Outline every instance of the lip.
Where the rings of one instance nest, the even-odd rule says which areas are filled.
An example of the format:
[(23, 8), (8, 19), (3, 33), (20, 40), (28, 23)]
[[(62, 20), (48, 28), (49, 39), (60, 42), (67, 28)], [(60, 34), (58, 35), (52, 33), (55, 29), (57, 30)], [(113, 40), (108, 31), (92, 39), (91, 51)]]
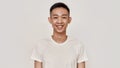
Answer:
[(56, 28), (60, 30), (63, 29), (64, 25), (56, 25)]

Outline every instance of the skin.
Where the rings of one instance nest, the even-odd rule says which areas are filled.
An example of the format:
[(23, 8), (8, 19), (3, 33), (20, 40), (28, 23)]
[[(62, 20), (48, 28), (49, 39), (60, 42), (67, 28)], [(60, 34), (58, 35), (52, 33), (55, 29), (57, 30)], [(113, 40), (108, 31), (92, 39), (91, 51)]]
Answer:
[[(50, 12), (50, 17), (48, 17), (48, 21), (51, 23), (53, 30), (53, 35), (52, 36), (53, 40), (57, 42), (58, 43), (62, 43), (67, 39), (66, 30), (68, 25), (71, 21), (71, 18), (68, 12), (65, 8), (60, 7), (58, 8), (53, 9), (51, 13)], [(42, 62), (34, 61), (34, 68), (42, 68)], [(77, 63), (77, 68), (85, 68), (85, 62), (80, 62), (82, 63)]]
[(63, 43), (67, 38), (66, 31), (67, 27), (71, 20), (71, 17), (69, 17), (69, 14), (67, 10), (63, 8), (57, 8), (53, 9), (53, 10), (50, 15), (50, 17), (48, 17), (48, 19), (51, 24), (53, 28), (53, 35), (52, 36), (53, 40), (57, 42), (58, 43)]

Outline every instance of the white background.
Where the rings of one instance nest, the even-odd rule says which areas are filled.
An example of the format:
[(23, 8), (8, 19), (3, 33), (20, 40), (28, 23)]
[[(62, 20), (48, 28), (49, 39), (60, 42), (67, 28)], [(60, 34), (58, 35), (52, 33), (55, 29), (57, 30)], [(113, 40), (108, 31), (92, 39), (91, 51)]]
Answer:
[[(69, 0), (59, 0), (65, 2), (70, 8), (71, 9), (71, 13), (72, 21), (68, 28), (68, 35), (73, 36), (78, 38), (85, 44), (87, 51), (89, 60), (87, 63), (87, 68), (120, 68), (119, 62), (120, 60), (120, 49), (119, 51), (120, 45), (120, 1), (118, 0)], [(51, 30), (52, 30), (51, 26), (48, 21), (49, 11), (50, 6), (54, 3), (60, 1), (58, 0), (1, 0), (0, 3), (0, 68), (33, 68), (33, 62), (30, 58), (32, 50), (32, 49), (39, 39), (50, 36), (52, 32)]]

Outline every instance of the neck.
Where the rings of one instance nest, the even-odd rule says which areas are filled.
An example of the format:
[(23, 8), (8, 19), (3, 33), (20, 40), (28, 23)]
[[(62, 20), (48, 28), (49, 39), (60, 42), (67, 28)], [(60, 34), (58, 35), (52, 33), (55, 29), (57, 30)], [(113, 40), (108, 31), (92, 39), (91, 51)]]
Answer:
[(53, 33), (52, 37), (54, 41), (56, 41), (58, 43), (62, 43), (66, 41), (67, 37), (66, 33), (61, 34), (63, 33), (59, 34), (61, 33)]

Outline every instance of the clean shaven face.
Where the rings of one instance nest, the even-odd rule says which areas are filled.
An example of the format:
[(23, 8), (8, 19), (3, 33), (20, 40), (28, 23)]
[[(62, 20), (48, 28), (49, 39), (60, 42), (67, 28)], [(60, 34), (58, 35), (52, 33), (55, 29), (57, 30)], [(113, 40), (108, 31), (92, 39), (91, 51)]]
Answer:
[(69, 17), (69, 13), (68, 12), (65, 8), (59, 7), (54, 9), (53, 9), (51, 13), (49, 18), (48, 19), (49, 21), (52, 25), (54, 32), (61, 33), (65, 33), (66, 31), (66, 29), (71, 20), (71, 17)]

